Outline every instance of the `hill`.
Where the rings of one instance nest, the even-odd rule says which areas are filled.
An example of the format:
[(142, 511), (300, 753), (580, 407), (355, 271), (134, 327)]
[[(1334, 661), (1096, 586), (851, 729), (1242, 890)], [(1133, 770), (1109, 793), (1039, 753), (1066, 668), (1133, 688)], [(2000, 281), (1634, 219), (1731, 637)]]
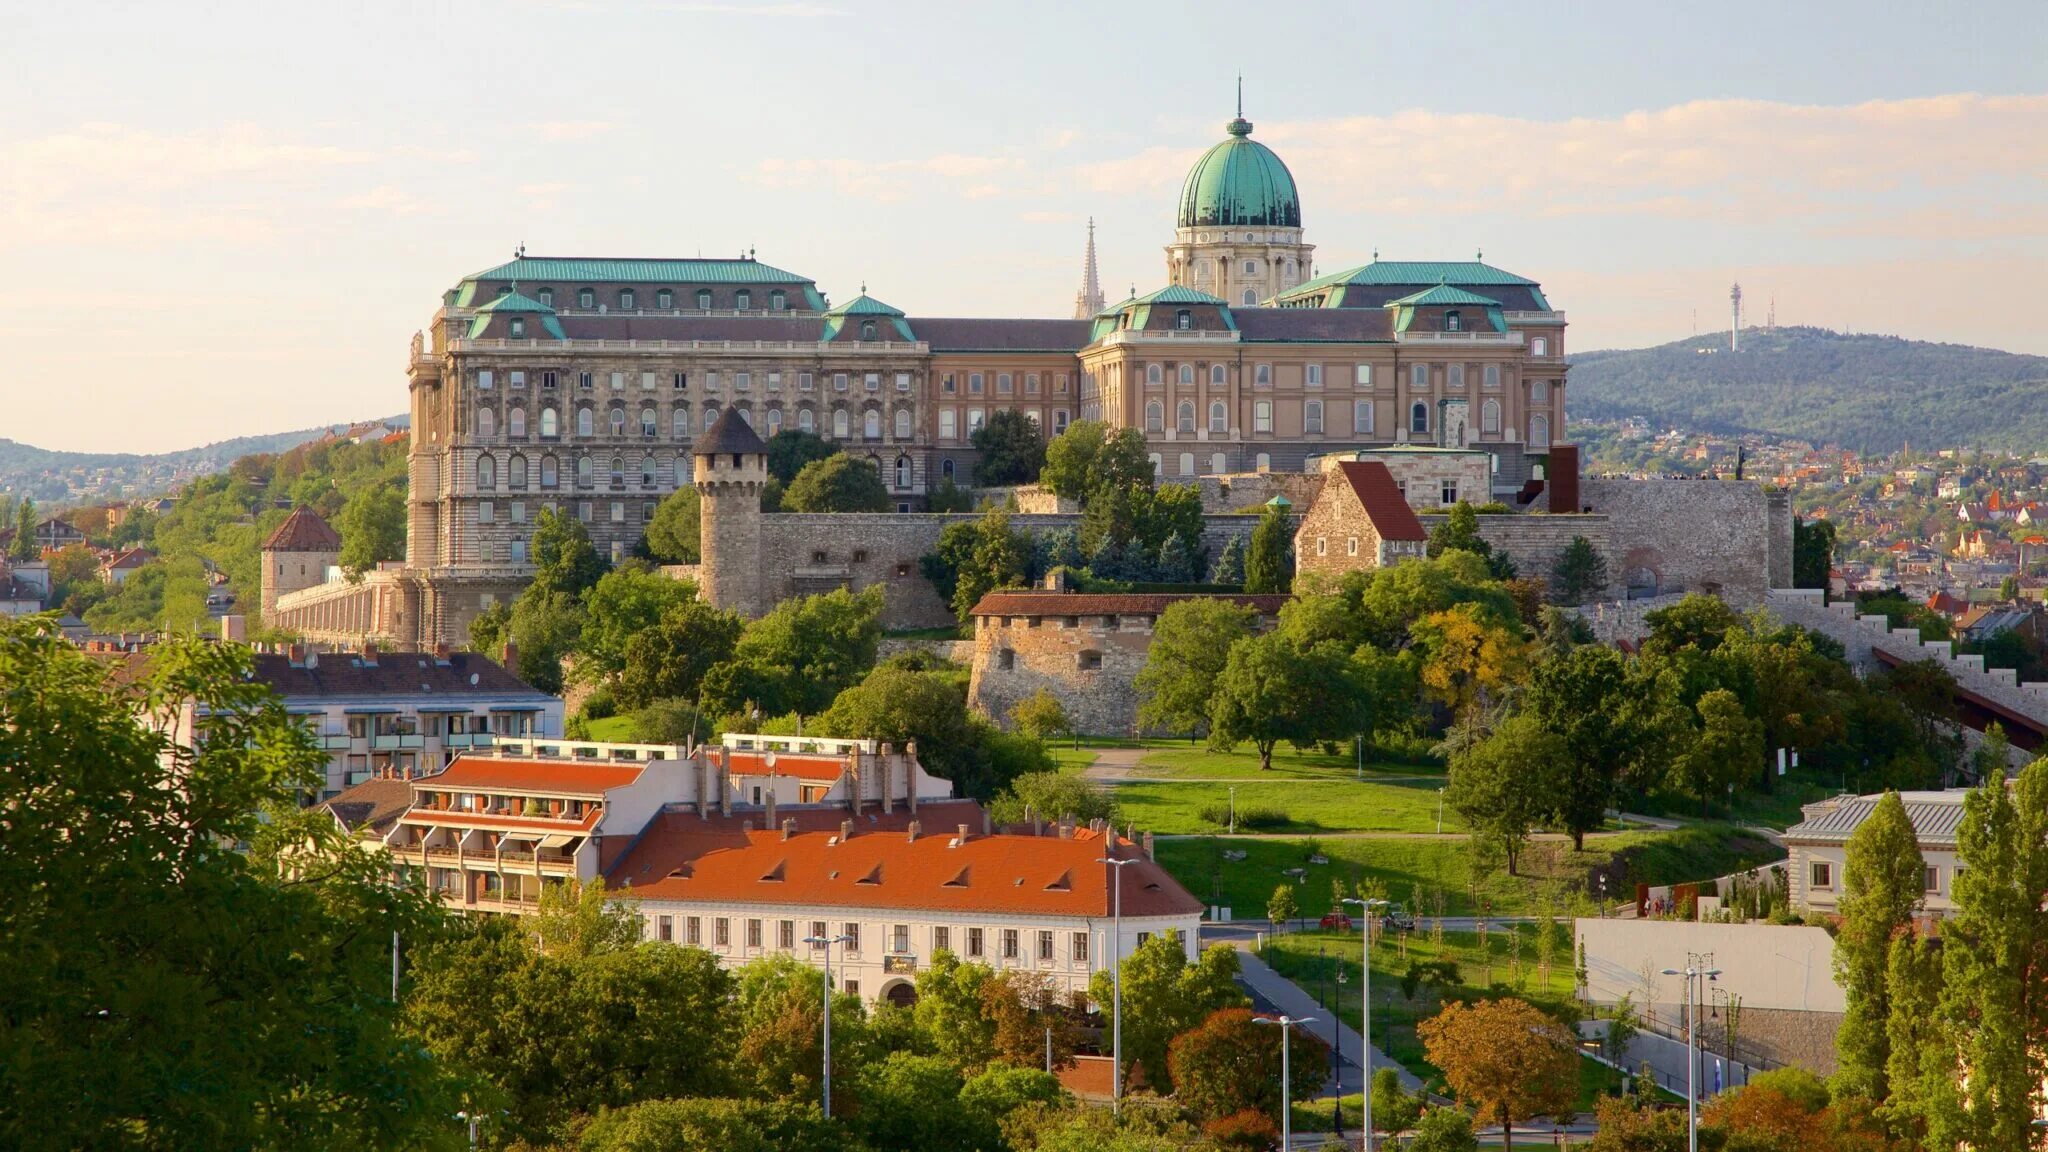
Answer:
[[(194, 448), (159, 454), (101, 453), (48, 450), (0, 437), (0, 492), (18, 497), (26, 495), (49, 507), (125, 497), (134, 498), (165, 494), (191, 478), (216, 472), (243, 456), (281, 453), (349, 427), (342, 425), (233, 438)], [(410, 419), (403, 415), (373, 422), (404, 427)]]
[(1593, 419), (1643, 418), (1652, 425), (1730, 434), (1767, 433), (1870, 452), (1895, 451), (1908, 442), (1927, 447), (1991, 447), (2031, 453), (2048, 447), (2048, 357), (1874, 335), (1846, 335), (1813, 327), (1745, 330), (1740, 353), (1728, 352), (1726, 334), (1703, 336), (1646, 349), (1587, 352), (1571, 357), (1571, 415)]

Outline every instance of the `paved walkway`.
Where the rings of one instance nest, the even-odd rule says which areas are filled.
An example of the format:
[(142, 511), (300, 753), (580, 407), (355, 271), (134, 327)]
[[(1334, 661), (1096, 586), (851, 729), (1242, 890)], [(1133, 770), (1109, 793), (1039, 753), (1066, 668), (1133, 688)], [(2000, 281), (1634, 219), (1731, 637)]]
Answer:
[[(1233, 933), (1226, 941), (1240, 951), (1241, 979), (1262, 1004), (1294, 1017), (1314, 1020), (1306, 1028), (1328, 1044), (1337, 1045), (1341, 1036), (1340, 1088), (1346, 1093), (1360, 1092), (1363, 1079), (1359, 1055), (1365, 1046), (1353, 1023), (1334, 1019), (1331, 1013), (1321, 1008), (1312, 996), (1271, 968), (1252, 951), (1252, 938)], [(1375, 1048), (1372, 1060), (1373, 1068), (1392, 1067), (1398, 1071), (1404, 1088), (1413, 1092), (1421, 1088), (1421, 1081)]]
[(1142, 759), (1153, 750), (1144, 748), (1104, 748), (1095, 750), (1095, 757), (1091, 764), (1082, 771), (1082, 778), (1093, 783), (1113, 785), (1131, 776)]

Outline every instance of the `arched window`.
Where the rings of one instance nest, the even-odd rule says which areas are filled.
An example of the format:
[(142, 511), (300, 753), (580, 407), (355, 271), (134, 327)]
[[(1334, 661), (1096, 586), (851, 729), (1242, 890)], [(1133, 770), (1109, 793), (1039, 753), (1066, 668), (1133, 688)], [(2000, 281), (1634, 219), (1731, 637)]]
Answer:
[(623, 408), (615, 406), (610, 411), (610, 429), (613, 436), (623, 436), (625, 428), (625, 414)]
[(1146, 432), (1163, 432), (1163, 405), (1160, 401), (1155, 399), (1147, 402), (1145, 412)]
[(941, 474), (944, 479), (950, 480), (955, 477), (956, 467), (952, 458), (943, 458), (941, 466)]
[(833, 413), (833, 437), (844, 440), (849, 434), (849, 416), (845, 409), (836, 409)]
[(741, 420), (750, 427), (752, 426), (752, 413), (751, 406), (747, 404), (736, 405), (736, 410)]
[(1178, 368), (1177, 378), (1179, 383), (1183, 385), (1192, 385), (1195, 381), (1193, 364), (1182, 363)]
[(609, 476), (610, 484), (615, 488), (623, 487), (624, 481), (624, 462), (621, 456), (615, 455), (610, 459)]
[(672, 415), (673, 432), (676, 439), (681, 440), (687, 439), (689, 432), (689, 408), (683, 405), (679, 405), (674, 408)]
[(863, 433), (866, 439), (878, 439), (881, 434), (881, 420), (880, 413), (872, 408), (863, 413)]
[(636, 306), (636, 295), (632, 289), (621, 289), (618, 294), (618, 305), (621, 310), (626, 311), (633, 310)]
[(515, 454), (510, 459), (508, 467), (508, 477), (509, 487), (515, 490), (524, 490), (528, 484), (528, 469), (526, 459), (521, 455)]
[(640, 485), (644, 488), (651, 488), (655, 486), (657, 475), (657, 468), (655, 459), (651, 456), (641, 458), (640, 464)]
[(1374, 405), (1372, 400), (1354, 400), (1354, 433), (1362, 435), (1372, 433), (1374, 420)]
[(895, 487), (900, 490), (911, 488), (912, 476), (912, 464), (909, 456), (899, 456), (895, 463)]
[(583, 288), (577, 292), (577, 307), (585, 310), (596, 308), (596, 298), (594, 290), (589, 288)]
[(1176, 311), (1175, 326), (1177, 330), (1191, 330), (1193, 326), (1191, 310), (1181, 309)]
[(508, 435), (515, 438), (524, 438), (526, 434), (526, 420), (523, 408), (514, 407), (508, 410)]
[(488, 408), (481, 408), (477, 410), (476, 423), (476, 430), (478, 437), (489, 438), (495, 435), (495, 412)]
[(713, 301), (712, 292), (707, 289), (699, 289), (695, 295), (697, 309), (701, 311), (707, 311), (711, 309)]
[(1529, 445), (1533, 448), (1548, 448), (1550, 441), (1549, 422), (1546, 416), (1539, 414), (1532, 414), (1529, 419)]
[(736, 293), (735, 308), (743, 311), (751, 309), (751, 293), (747, 290), (740, 290)]
[(541, 408), (540, 417), (540, 435), (545, 438), (556, 438), (559, 434), (559, 428), (558, 415), (556, 409), (550, 406)]
[(1318, 399), (1310, 399), (1304, 403), (1304, 434), (1321, 434), (1323, 430), (1323, 402)]
[(496, 467), (494, 459), (488, 453), (479, 457), (476, 466), (476, 485), (481, 490), (490, 490), (496, 488)]
[(771, 438), (780, 432), (782, 421), (782, 411), (778, 408), (770, 408), (767, 412), (767, 427), (768, 433)]
[(908, 408), (898, 407), (894, 415), (894, 437), (900, 440), (909, 440), (912, 435), (912, 414)]
[(1549, 401), (1549, 388), (1548, 381), (1539, 379), (1530, 382), (1530, 400), (1532, 404), (1541, 405), (1547, 405)]
[(1210, 470), (1212, 474), (1221, 474), (1227, 471), (1227, 456), (1223, 453), (1219, 452), (1212, 454), (1210, 461)]
[(1429, 429), (1429, 412), (1427, 403), (1418, 400), (1411, 406), (1410, 427), (1411, 433), (1427, 433)]
[(576, 481), (579, 486), (587, 487), (592, 483), (593, 475), (593, 467), (591, 459), (587, 456), (578, 456), (576, 463)]
[(1482, 433), (1497, 434), (1500, 430), (1501, 411), (1498, 401), (1489, 398), (1482, 406)]
[(1220, 400), (1214, 400), (1209, 407), (1209, 431), (1213, 434), (1223, 434), (1228, 432), (1228, 413), (1226, 404)]
[(878, 335), (878, 327), (875, 321), (863, 321), (860, 325), (860, 341), (869, 342), (876, 340)]
[(1177, 406), (1176, 417), (1176, 427), (1178, 432), (1187, 433), (1193, 433), (1196, 429), (1195, 406), (1193, 400), (1181, 400)]
[(1151, 384), (1163, 384), (1163, 370), (1161, 365), (1156, 363), (1146, 365), (1146, 383)]
[(1191, 453), (1181, 453), (1178, 460), (1179, 476), (1190, 476), (1195, 474), (1195, 456)]
[(811, 433), (814, 428), (814, 417), (812, 409), (807, 406), (799, 409), (797, 426), (800, 432)]
[(1445, 311), (1443, 319), (1443, 330), (1449, 332), (1457, 332), (1462, 330), (1462, 315), (1457, 309)]
[(1210, 372), (1210, 382), (1212, 386), (1224, 386), (1227, 381), (1226, 368), (1222, 363), (1212, 365)]
[(704, 430), (709, 431), (717, 419), (719, 410), (716, 403), (705, 403), (701, 426)]
[(1152, 471), (1154, 477), (1157, 478), (1163, 474), (1163, 466), (1161, 454), (1156, 453), (1150, 453), (1148, 458)]
[(1531, 354), (1536, 357), (1548, 357), (1548, 341), (1547, 337), (1538, 336), (1531, 339)]
[(556, 489), (559, 484), (559, 472), (557, 459), (552, 455), (542, 457), (540, 464), (540, 479), (541, 487), (545, 489)]
[(1244, 291), (1242, 302), (1245, 307), (1252, 307), (1257, 305), (1258, 299), (1257, 292), (1253, 289), (1248, 288)]
[(640, 415), (641, 430), (644, 437), (652, 438), (658, 433), (658, 422), (655, 409), (651, 404), (642, 408)]
[(1272, 433), (1272, 401), (1260, 399), (1254, 403), (1254, 433)]
[(673, 293), (671, 289), (663, 288), (656, 291), (656, 309), (665, 311), (673, 309)]
[(577, 435), (581, 437), (589, 437), (593, 435), (594, 428), (592, 410), (586, 407), (578, 409), (577, 416)]

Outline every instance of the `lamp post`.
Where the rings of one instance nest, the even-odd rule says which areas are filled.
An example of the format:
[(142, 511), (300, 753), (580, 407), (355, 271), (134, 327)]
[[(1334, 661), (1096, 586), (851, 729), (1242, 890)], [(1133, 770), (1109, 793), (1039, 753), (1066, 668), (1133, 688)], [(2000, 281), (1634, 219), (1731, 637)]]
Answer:
[(1387, 905), (1388, 901), (1378, 898), (1343, 898), (1342, 903), (1359, 907), (1363, 915), (1361, 930), (1362, 993), (1361, 1020), (1362, 1049), (1360, 1060), (1362, 1071), (1362, 1130), (1361, 1149), (1370, 1152), (1372, 1139), (1372, 1118), (1371, 1103), (1373, 1050), (1371, 1044), (1370, 1013), (1370, 949), (1373, 921), (1379, 909)]
[(1688, 1144), (1689, 1152), (1698, 1152), (1698, 1103), (1696, 1085), (1696, 1075), (1698, 1062), (1697, 1031), (1698, 1001), (1704, 998), (1704, 982), (1717, 979), (1721, 971), (1717, 968), (1704, 967), (1701, 957), (1689, 954), (1687, 967), (1682, 970), (1667, 968), (1661, 971), (1665, 976), (1682, 976), (1685, 981), (1686, 1030), (1687, 1034)]
[(1283, 1014), (1277, 1018), (1256, 1017), (1256, 1023), (1277, 1025), (1281, 1028), (1283, 1043), (1281, 1119), (1282, 1133), (1281, 1149), (1286, 1150), (1291, 1148), (1291, 1077), (1289, 1031), (1292, 1026), (1313, 1023), (1315, 1018), (1294, 1018)]
[(825, 962), (823, 988), (822, 1057), (822, 1107), (824, 1119), (830, 1120), (831, 1115), (831, 1005), (832, 983), (831, 949), (833, 945), (850, 942), (851, 937), (844, 935), (831, 936), (806, 936), (803, 942), (825, 949)]
[[(1120, 1106), (1122, 1079), (1121, 1054), (1121, 876), (1122, 867), (1138, 862), (1133, 858), (1120, 858), (1107, 854), (1099, 861), (1113, 868), (1113, 926), (1111, 951), (1113, 995), (1112, 1016), (1112, 1107), (1113, 1115), (1120, 1116)], [(1114, 852), (1113, 837), (1108, 851)]]
[(1235, 787), (1231, 785), (1228, 789), (1229, 795), (1229, 815), (1228, 834), (1235, 835)]
[(1439, 804), (1436, 819), (1436, 831), (1440, 836), (1442, 832), (1442, 819), (1444, 799), (1447, 786), (1440, 786), (1438, 790), (1439, 794)]

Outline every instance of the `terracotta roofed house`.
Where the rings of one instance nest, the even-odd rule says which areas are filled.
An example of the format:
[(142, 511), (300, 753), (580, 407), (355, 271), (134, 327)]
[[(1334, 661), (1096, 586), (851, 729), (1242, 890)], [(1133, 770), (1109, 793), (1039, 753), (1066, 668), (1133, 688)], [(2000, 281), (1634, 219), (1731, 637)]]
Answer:
[(1327, 482), (1303, 518), (1294, 538), (1297, 571), (1337, 574), (1354, 570), (1377, 568), (1425, 555), (1428, 534), (1384, 462), (1374, 460), (1337, 462), (1332, 482)]

